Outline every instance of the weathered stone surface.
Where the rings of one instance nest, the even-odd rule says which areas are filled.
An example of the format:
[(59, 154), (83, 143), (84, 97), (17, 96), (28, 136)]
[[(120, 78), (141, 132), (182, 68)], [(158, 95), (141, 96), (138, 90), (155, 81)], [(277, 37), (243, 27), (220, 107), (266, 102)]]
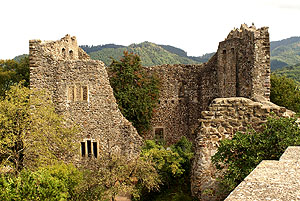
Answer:
[[(251, 126), (259, 130), (271, 112), (284, 117), (292, 116), (293, 112), (269, 102), (270, 90), (270, 46), (268, 28), (264, 27), (257, 29), (253, 26), (249, 27), (243, 23), (240, 29), (233, 29), (224, 41), (220, 42), (216, 54), (206, 63), (198, 65), (164, 65), (144, 68), (149, 72), (157, 74), (161, 80), (161, 86), (159, 103), (152, 120), (153, 129), (146, 134), (145, 138), (152, 138), (159, 134), (168, 144), (176, 143), (183, 135), (193, 141), (195, 149), (195, 156), (192, 172), (192, 191), (194, 195), (203, 200), (213, 200), (217, 198), (203, 193), (207, 190), (215, 190), (216, 182), (215, 170), (210, 159), (216, 152), (220, 140), (230, 138), (238, 131), (244, 132), (247, 127)], [(121, 150), (130, 154), (136, 153), (142, 142), (135, 129), (121, 114), (118, 108), (110, 86), (104, 64), (100, 61), (94, 61), (81, 49), (77, 45), (76, 38), (67, 35), (59, 41), (51, 42), (43, 42), (39, 40), (30, 40), (30, 67), (31, 87), (42, 88), (51, 92), (53, 100), (56, 105), (57, 110), (70, 119), (79, 123), (83, 128), (81, 139), (96, 139), (100, 146), (100, 152), (108, 149)], [(81, 92), (81, 101), (74, 101)]]
[(279, 161), (266, 160), (261, 162), (235, 189), (225, 200), (230, 201), (246, 200), (250, 201), (259, 200), (300, 200), (300, 147), (288, 147), (287, 149), (281, 157)]
[(103, 62), (91, 60), (87, 54), (82, 49), (77, 46), (76, 38), (68, 35), (58, 41), (49, 41), (31, 40), (29, 45), (30, 51), (29, 60), (30, 58), (30, 88), (44, 89), (50, 92), (57, 111), (69, 119), (79, 124), (82, 128), (81, 137), (78, 141), (79, 143), (86, 139), (97, 143), (97, 152), (107, 151), (109, 149), (125, 152), (130, 155), (137, 153), (142, 143), (142, 139), (130, 122), (125, 119), (119, 110), (111, 88), (105, 67)]
[[(153, 130), (149, 131), (147, 137), (152, 138), (155, 134), (155, 128), (159, 127), (164, 128), (164, 139), (169, 143), (173, 143), (179, 140), (181, 136), (187, 136), (192, 142), (195, 138), (194, 131), (199, 119), (203, 116), (214, 118), (208, 107), (215, 107), (218, 105), (217, 111), (224, 110), (225, 105), (232, 116), (237, 116), (240, 114), (232, 113), (235, 109), (230, 104), (233, 100), (229, 99), (222, 103), (212, 102), (215, 98), (227, 97), (243, 97), (261, 101), (269, 101), (270, 87), (270, 79), (269, 38), (268, 27), (263, 27), (257, 30), (254, 26), (248, 27), (244, 23), (240, 29), (234, 29), (224, 41), (220, 42), (217, 52), (207, 63), (196, 65), (183, 65), (179, 64), (173, 65), (164, 65), (145, 68), (150, 72), (156, 73), (162, 80), (159, 105), (152, 120)], [(239, 107), (243, 107), (244, 102), (240, 103)], [(208, 110), (207, 113), (202, 111)]]
[[(238, 97), (233, 98), (218, 98), (213, 100), (213, 104), (217, 107), (207, 107), (211, 110), (202, 113), (210, 113), (215, 114), (218, 108), (218, 104), (225, 106), (223, 110), (218, 112), (222, 114), (221, 118), (216, 116), (207, 118), (204, 114), (201, 121), (206, 123), (199, 125), (197, 136), (195, 140), (195, 157), (192, 172), (192, 193), (202, 200), (214, 200), (219, 198), (210, 196), (204, 193), (206, 191), (216, 191), (216, 170), (211, 161), (211, 158), (215, 153), (219, 145), (219, 141), (225, 139), (231, 139), (237, 131), (244, 132), (248, 126), (256, 130), (260, 130), (262, 123), (266, 122), (268, 116), (270, 116), (270, 111), (282, 111), (282, 113), (278, 113), (279, 116), (284, 116), (283, 111), (288, 111), (285, 109), (269, 102), (259, 103), (246, 98)], [(232, 113), (238, 114), (241, 110), (245, 114), (242, 116), (234, 116)], [(219, 121), (224, 122), (219, 125), (218, 129), (213, 129)], [(230, 107), (234, 109), (232, 112), (228, 113), (226, 108)], [(294, 115), (293, 111), (289, 111), (289, 115)], [(256, 109), (252, 109), (254, 105)], [(228, 107), (225, 107), (227, 102)], [(238, 106), (243, 105), (243, 108)], [(258, 112), (261, 115), (257, 115)]]

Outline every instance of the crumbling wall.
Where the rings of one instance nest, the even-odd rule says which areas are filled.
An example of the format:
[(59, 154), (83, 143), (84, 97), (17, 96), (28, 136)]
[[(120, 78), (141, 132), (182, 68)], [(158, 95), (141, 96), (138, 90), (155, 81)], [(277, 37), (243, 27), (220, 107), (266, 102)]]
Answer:
[(195, 140), (195, 158), (193, 164), (191, 182), (192, 180), (192, 190), (193, 194), (202, 200), (214, 200), (218, 197), (213, 197), (207, 192), (212, 192), (216, 190), (216, 170), (211, 161), (211, 157), (216, 153), (219, 142), (224, 139), (231, 139), (236, 132), (239, 131), (244, 132), (250, 125), (253, 129), (257, 130), (261, 129), (262, 124), (266, 122), (267, 118), (271, 112), (279, 116), (292, 116), (295, 114), (283, 107), (280, 107), (270, 102), (255, 102), (249, 99), (240, 97), (235, 97), (231, 98), (218, 98), (213, 100), (207, 111), (202, 112), (197, 131), (197, 137)]
[(269, 39), (268, 28), (264, 27), (257, 30), (254, 26), (249, 27), (243, 23), (240, 29), (236, 29), (232, 30), (224, 41), (220, 42), (217, 52), (208, 62), (201, 65), (184, 65), (180, 64), (172, 65), (165, 65), (145, 68), (150, 72), (156, 73), (160, 78), (162, 84), (160, 92), (160, 97), (159, 104), (152, 120), (152, 130), (148, 133), (147, 137), (154, 137), (157, 129), (163, 130), (163, 137), (167, 143), (174, 143), (182, 136), (187, 136), (192, 142), (195, 138), (195, 134), (194, 130), (198, 123), (197, 121), (201, 116), (201, 111), (206, 110), (213, 99), (223, 97), (244, 97), (261, 101), (269, 100), (270, 86), (270, 62)]
[(125, 119), (119, 110), (110, 85), (105, 67), (103, 62), (91, 60), (85, 52), (77, 46), (76, 38), (68, 35), (58, 41), (49, 41), (43, 42), (39, 40), (30, 40), (30, 88), (44, 89), (50, 92), (53, 101), (56, 106), (56, 110), (69, 119), (79, 124), (82, 128), (81, 137), (78, 141), (82, 146), (78, 152), (83, 156), (92, 155), (97, 156), (101, 152), (110, 149), (125, 152), (130, 155), (137, 153), (142, 143), (142, 139), (130, 122)]
[[(199, 91), (199, 73), (202, 69), (204, 65), (185, 65), (178, 64), (174, 65), (166, 65), (150, 67), (145, 68), (148, 72), (157, 74), (160, 80), (160, 89), (159, 100), (152, 119), (152, 130), (149, 131), (146, 138), (156, 138), (162, 138), (169, 144), (175, 143), (183, 136), (185, 136), (192, 140), (194, 139), (193, 132), (193, 125), (196, 125), (197, 120), (200, 116), (202, 109), (200, 99), (201, 99)], [(157, 133), (157, 131), (161, 131), (164, 133)]]

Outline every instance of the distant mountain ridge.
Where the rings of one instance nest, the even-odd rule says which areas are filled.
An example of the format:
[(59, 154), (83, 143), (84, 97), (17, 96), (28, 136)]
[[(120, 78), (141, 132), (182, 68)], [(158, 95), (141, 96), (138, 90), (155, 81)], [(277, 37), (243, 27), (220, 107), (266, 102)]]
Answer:
[(80, 47), (84, 50), (90, 55), (92, 59), (99, 60), (103, 61), (107, 66), (111, 64), (112, 58), (119, 60), (122, 56), (124, 51), (133, 52), (141, 57), (142, 65), (147, 66), (152, 66), (166, 64), (197, 64), (207, 62), (214, 53), (205, 54), (205, 55), (197, 57), (187, 56), (187, 52), (179, 48), (173, 46), (167, 45), (159, 45), (147, 41), (137, 44), (132, 44), (128, 46), (124, 46), (112, 44), (103, 45), (95, 46), (88, 46), (84, 45)]
[(292, 37), (278, 41), (274, 41), (270, 43), (271, 59), (271, 70), (281, 69), (282, 68), (288, 66), (295, 65), (300, 63), (300, 37)]

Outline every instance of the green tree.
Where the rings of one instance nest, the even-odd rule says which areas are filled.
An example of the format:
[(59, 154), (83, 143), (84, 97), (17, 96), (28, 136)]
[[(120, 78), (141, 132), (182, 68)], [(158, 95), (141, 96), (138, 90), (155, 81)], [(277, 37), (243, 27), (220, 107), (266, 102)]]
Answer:
[(56, 165), (40, 168), (36, 171), (31, 171), (27, 169), (23, 169), (18, 176), (8, 174), (4, 175), (5, 174), (0, 175), (0, 200), (47, 200), (51, 201), (58, 200), (58, 201), (65, 200), (74, 200), (78, 199), (77, 194), (77, 188), (81, 183), (83, 178), (81, 172), (72, 165), (67, 165), (62, 163)]
[(139, 134), (142, 134), (149, 129), (154, 107), (158, 101), (159, 89), (159, 81), (156, 77), (147, 74), (144, 69), (141, 65), (141, 61), (138, 56), (124, 51), (124, 55), (120, 61), (113, 60), (109, 68), (110, 83), (114, 91), (114, 95), (116, 98), (119, 107), (122, 113), (128, 120), (132, 122), (134, 126), (137, 130)]
[(169, 147), (165, 147), (158, 143), (153, 140), (148, 140), (146, 141), (141, 153), (141, 157), (146, 157), (151, 159), (156, 164), (156, 168), (159, 174), (162, 184), (160, 187), (160, 192), (154, 191), (148, 192), (142, 191), (141, 200), (147, 201), (148, 200), (154, 201), (188, 200), (193, 200), (190, 190), (190, 174), (191, 166), (190, 161), (193, 156), (192, 147), (192, 143), (188, 141), (185, 137), (182, 137), (180, 141)]
[(160, 180), (159, 176), (155, 168), (155, 164), (148, 158), (143, 158), (139, 157), (135, 158), (129, 158), (125, 156), (115, 153), (110, 152), (106, 153), (102, 153), (98, 159), (86, 161), (87, 163), (84, 169), (88, 169), (84, 175), (86, 184), (82, 186), (81, 192), (83, 192), (81, 197), (85, 197), (86, 200), (115, 200), (116, 195), (127, 194), (132, 195), (138, 199), (140, 195), (140, 189), (145, 189), (148, 191), (159, 188)]
[(23, 85), (27, 87), (29, 86), (29, 60), (28, 56), (21, 59), (19, 63), (13, 60), (0, 60), (0, 96), (4, 96), (6, 91), (9, 90), (10, 86), (11, 86), (23, 80)]
[(78, 128), (71, 123), (67, 121), (61, 116), (56, 113), (52, 102), (48, 94), (43, 91), (31, 90), (18, 84), (10, 89), (2, 100), (0, 100), (0, 169), (11, 167), (14, 172), (18, 172), (24, 167), (33, 169), (42, 165), (52, 164), (60, 160), (68, 161), (74, 154), (77, 148), (76, 143), (76, 133), (78, 133)]
[(288, 146), (300, 146), (300, 127), (295, 123), (296, 119), (279, 117), (274, 118), (269, 118), (262, 132), (257, 132), (254, 130), (250, 129), (243, 133), (237, 132), (232, 139), (233, 140), (227, 139), (221, 141), (216, 153), (212, 158), (212, 160), (221, 174), (219, 178), (221, 185), (221, 192), (226, 194), (233, 190), (262, 160), (278, 160)]
[(292, 79), (283, 76), (273, 75), (272, 73), (271, 78), (271, 91), (270, 98), (271, 102), (272, 102), (278, 105), (283, 106), (289, 109), (298, 113), (300, 112), (300, 89), (296, 82)]

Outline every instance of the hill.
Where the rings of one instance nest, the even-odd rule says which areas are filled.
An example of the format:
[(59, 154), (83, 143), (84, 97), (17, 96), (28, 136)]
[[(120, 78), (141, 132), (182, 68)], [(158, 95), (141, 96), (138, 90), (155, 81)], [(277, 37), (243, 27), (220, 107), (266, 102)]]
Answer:
[(294, 65), (281, 68), (282, 69), (278, 69), (272, 72), (275, 74), (285, 76), (289, 78), (291, 78), (295, 80), (299, 83), (300, 83), (300, 63), (295, 65)]
[(123, 54), (123, 51), (133, 52), (141, 57), (142, 63), (145, 66), (150, 66), (166, 64), (195, 64), (200, 63), (207, 62), (210, 57), (211, 57), (213, 53), (207, 54), (197, 57), (189, 57), (185, 51), (181, 49), (168, 45), (158, 45), (154, 43), (148, 42), (144, 42), (139, 44), (132, 44), (128, 46), (123, 46), (112, 44), (98, 46), (94, 46), (90, 47), (85, 45), (86, 46), (79, 46), (82, 48), (90, 55), (92, 59), (98, 60), (102, 60), (107, 66), (111, 64), (112, 58), (116, 59), (120, 59)]
[(271, 70), (273, 71), (280, 68), (300, 63), (300, 37), (293, 37), (278, 41), (274, 41), (270, 43), (271, 59)]

